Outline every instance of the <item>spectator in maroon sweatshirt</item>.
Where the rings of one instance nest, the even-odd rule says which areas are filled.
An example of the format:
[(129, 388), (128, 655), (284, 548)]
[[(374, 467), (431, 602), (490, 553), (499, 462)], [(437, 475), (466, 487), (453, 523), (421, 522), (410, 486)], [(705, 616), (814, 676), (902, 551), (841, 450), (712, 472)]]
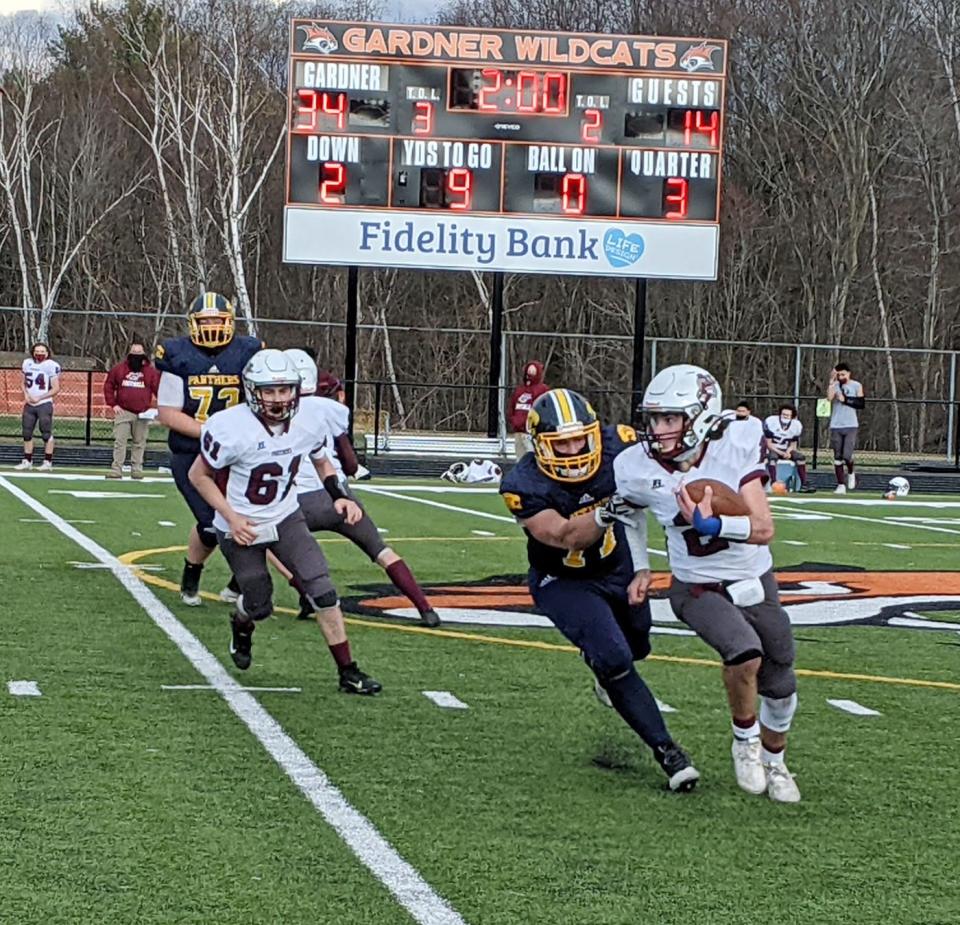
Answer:
[(114, 449), (112, 467), (106, 478), (113, 479), (121, 478), (128, 443), (132, 435), (131, 474), (133, 479), (143, 479), (143, 463), (150, 420), (141, 418), (141, 414), (151, 408), (159, 386), (160, 374), (151, 364), (142, 344), (132, 343), (126, 358), (111, 369), (104, 383), (104, 396), (106, 404), (114, 410)]
[(528, 414), (533, 404), (538, 397), (550, 389), (543, 381), (544, 365), (539, 361), (531, 360), (524, 366), (524, 382), (513, 391), (510, 397), (508, 407), (508, 420), (515, 437), (515, 457), (519, 459), (532, 449), (532, 444), (526, 432), (526, 423)]

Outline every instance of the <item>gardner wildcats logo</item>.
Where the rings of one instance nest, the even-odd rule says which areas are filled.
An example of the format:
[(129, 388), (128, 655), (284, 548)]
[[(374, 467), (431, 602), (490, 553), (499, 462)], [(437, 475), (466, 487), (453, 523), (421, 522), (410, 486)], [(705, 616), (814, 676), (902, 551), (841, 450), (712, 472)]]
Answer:
[(302, 48), (303, 51), (316, 51), (322, 54), (329, 54), (337, 50), (339, 46), (337, 39), (329, 29), (313, 24), (306, 26), (297, 26), (298, 31), (304, 31), (305, 37)]
[(713, 60), (714, 53), (722, 50), (721, 46), (704, 43), (688, 48), (678, 62), (679, 67), (691, 73), (703, 70), (716, 70)]
[[(793, 626), (867, 625), (926, 630), (960, 631), (960, 623), (922, 617), (920, 613), (960, 611), (960, 572), (871, 572), (852, 570), (823, 570), (806, 564), (795, 571), (776, 572), (781, 598)], [(477, 582), (428, 586), (424, 590), (445, 623), (518, 627), (552, 627), (550, 620), (537, 612), (522, 576), (499, 576)], [(416, 620), (420, 616), (405, 597), (399, 596), (391, 586), (371, 586), (367, 593), (344, 601), (351, 611), (380, 616), (393, 616)], [(653, 578), (651, 603), (655, 634), (693, 635), (674, 615), (664, 593), (670, 582), (668, 573), (656, 573)]]

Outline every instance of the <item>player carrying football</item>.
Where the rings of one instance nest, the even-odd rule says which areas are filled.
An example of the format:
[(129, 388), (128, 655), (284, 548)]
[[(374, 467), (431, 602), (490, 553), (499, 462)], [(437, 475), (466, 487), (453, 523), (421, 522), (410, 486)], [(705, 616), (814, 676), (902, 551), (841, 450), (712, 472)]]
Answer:
[(203, 423), (215, 413), (241, 402), (241, 374), (247, 362), (263, 346), (257, 338), (235, 335), (234, 309), (228, 299), (214, 292), (208, 292), (194, 299), (188, 314), (189, 335), (166, 340), (155, 350), (156, 367), (161, 374), (158, 396), (158, 419), (169, 431), (168, 443), (171, 457), (171, 468), (177, 488), (190, 508), (196, 522), (190, 533), (180, 588), (181, 601), (192, 606), (200, 606), (199, 585), (203, 565), (217, 545), (213, 522), (214, 509), (198, 494), (187, 475), (200, 450), (199, 439)]
[(634, 528), (612, 520), (597, 527), (596, 513), (614, 492), (613, 464), (616, 456), (637, 438), (632, 428), (623, 426), (602, 428), (593, 409), (580, 394), (563, 388), (549, 391), (535, 401), (526, 421), (535, 452), (525, 455), (503, 481), (500, 490), (508, 508), (528, 535), (529, 585), (535, 604), (582, 653), (596, 679), (598, 696), (613, 707), (651, 749), (668, 778), (670, 790), (689, 791), (700, 776), (683, 750), (672, 740), (654, 697), (633, 664), (649, 655), (651, 616), (638, 582), (650, 582), (646, 545), (633, 542)]
[[(722, 656), (724, 681), (733, 721), (733, 760), (738, 785), (751, 794), (767, 793), (776, 802), (799, 802), (800, 792), (784, 761), (786, 739), (797, 705), (793, 638), (789, 618), (781, 605), (769, 547), (775, 530), (763, 486), (766, 475), (756, 438), (722, 416), (721, 392), (714, 376), (694, 365), (678, 365), (663, 370), (649, 383), (643, 398), (645, 429), (640, 442), (617, 457), (614, 466), (618, 496), (608, 506), (608, 514), (621, 512), (622, 503), (648, 508), (665, 530), (672, 580), (669, 597), (674, 613)], [(713, 509), (713, 491), (707, 486), (699, 503), (695, 503), (685, 485), (699, 479), (715, 480), (730, 504), (743, 507), (739, 516), (717, 516)]]
[(334, 424), (323, 405), (312, 403), (299, 404), (300, 374), (282, 350), (262, 350), (245, 366), (242, 379), (247, 403), (224, 410), (205, 422), (201, 431), (201, 452), (188, 473), (196, 492), (215, 510), (214, 524), (221, 549), (241, 589), (232, 618), (231, 656), (238, 669), (250, 667), (254, 624), (272, 614), (272, 582), (267, 562), (268, 549), (281, 562), (310, 602), (338, 669), (340, 690), (351, 693), (376, 694), (382, 686), (360, 670), (352, 658), (336, 591), (331, 581), (325, 557), (309, 531), (294, 485), (301, 468), (315, 467), (337, 513), (353, 525), (363, 516), (360, 508), (340, 491), (334, 468), (326, 457)]

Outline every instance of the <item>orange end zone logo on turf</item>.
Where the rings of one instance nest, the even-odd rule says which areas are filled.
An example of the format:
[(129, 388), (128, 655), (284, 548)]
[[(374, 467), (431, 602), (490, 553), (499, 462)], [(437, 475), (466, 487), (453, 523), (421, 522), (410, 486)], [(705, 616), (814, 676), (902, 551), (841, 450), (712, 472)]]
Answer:
[[(960, 619), (947, 615), (960, 610), (960, 572), (889, 572), (797, 570), (776, 573), (782, 600), (793, 626), (867, 625), (926, 630), (960, 630)], [(552, 626), (547, 618), (537, 613), (527, 588), (520, 576), (490, 578), (476, 583), (440, 584), (423, 588), (445, 622), (477, 625), (543, 627)], [(372, 586), (365, 595), (353, 595), (343, 601), (351, 611), (374, 615), (418, 618), (409, 601), (390, 586)], [(669, 574), (656, 573), (653, 582), (654, 596), (651, 601), (655, 632), (675, 634), (690, 633), (674, 615), (663, 593), (669, 585)], [(928, 615), (944, 612), (943, 619)]]

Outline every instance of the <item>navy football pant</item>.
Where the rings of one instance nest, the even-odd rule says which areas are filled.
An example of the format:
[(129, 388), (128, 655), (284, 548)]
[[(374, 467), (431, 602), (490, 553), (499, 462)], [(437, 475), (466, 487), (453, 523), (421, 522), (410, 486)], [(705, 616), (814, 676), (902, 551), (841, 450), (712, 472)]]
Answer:
[(671, 739), (653, 696), (635, 669), (634, 662), (649, 655), (651, 619), (649, 604), (645, 602), (641, 607), (629, 607), (626, 598), (626, 586), (609, 582), (558, 578), (530, 572), (530, 589), (535, 603), (570, 642), (579, 648), (618, 712), (633, 730), (652, 748), (670, 743)]
[(188, 475), (190, 469), (198, 454), (187, 454), (170, 452), (172, 474), (177, 488), (189, 507), (196, 521), (199, 538), (206, 548), (215, 548), (217, 544), (217, 537), (213, 525), (214, 512), (212, 507), (205, 501), (190, 481)]

